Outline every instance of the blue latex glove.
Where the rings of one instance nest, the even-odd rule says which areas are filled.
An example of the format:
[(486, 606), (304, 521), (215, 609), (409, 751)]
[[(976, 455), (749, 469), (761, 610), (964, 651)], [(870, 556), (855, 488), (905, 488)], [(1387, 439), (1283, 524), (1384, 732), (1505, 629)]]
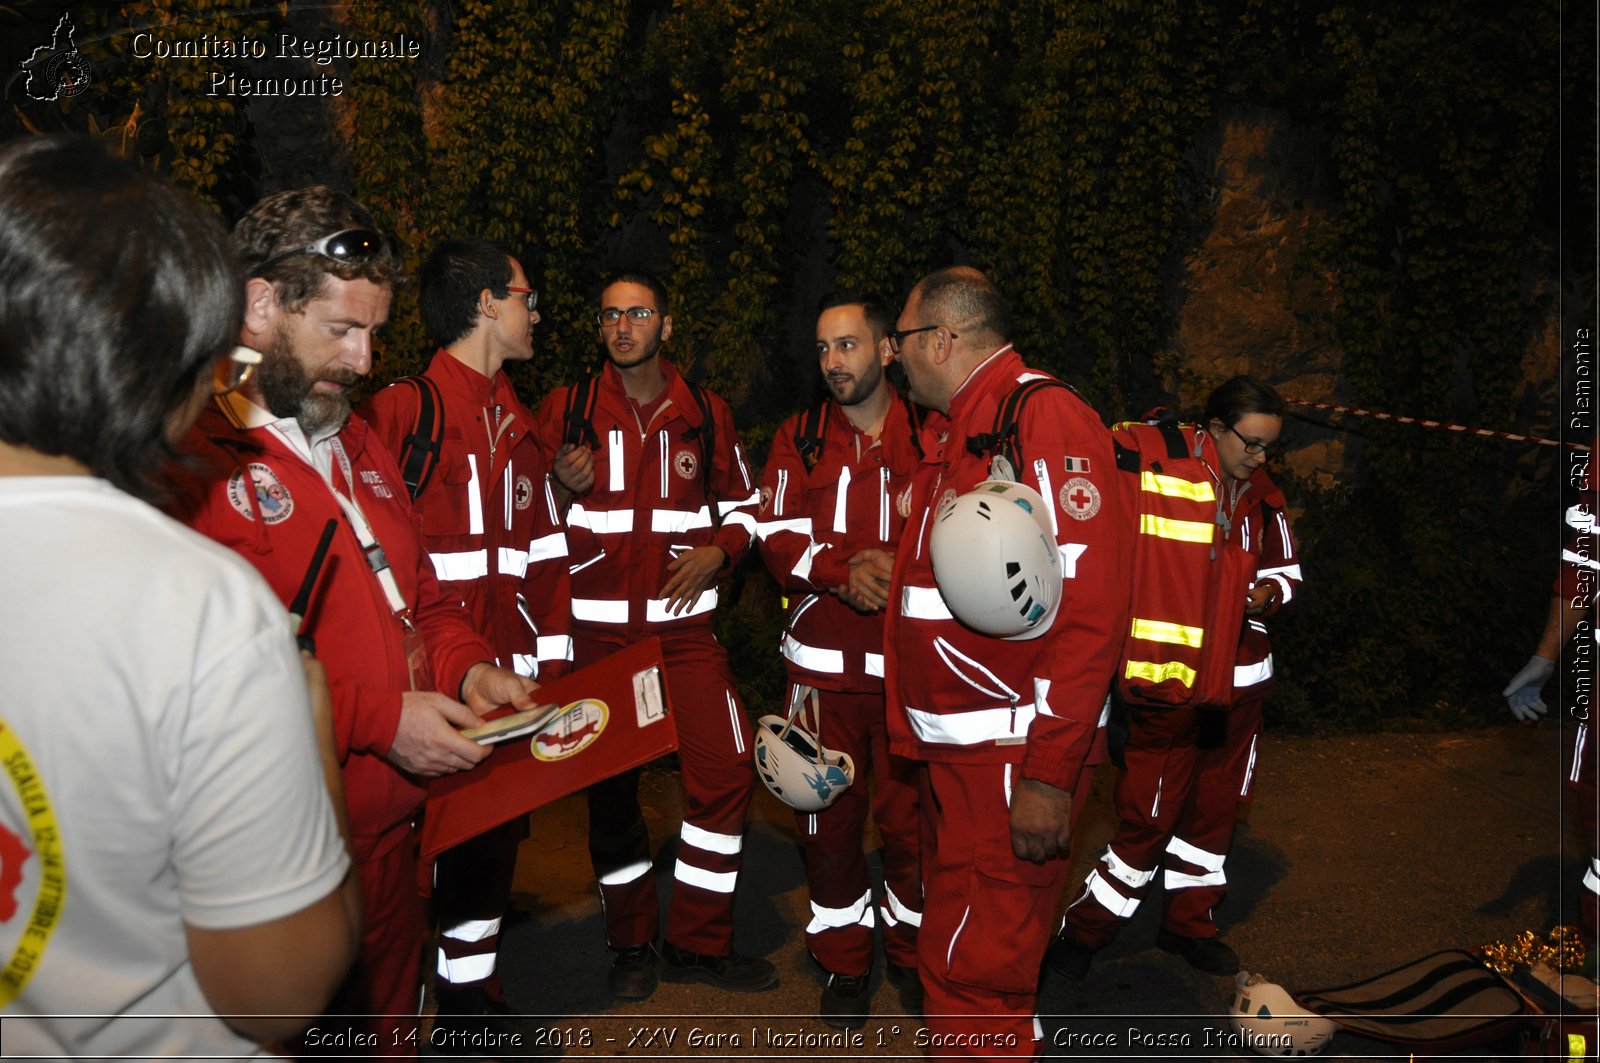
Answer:
[(1555, 661), (1535, 655), (1515, 674), (1502, 692), (1514, 717), (1520, 721), (1534, 721), (1547, 713), (1548, 708), (1542, 697), (1542, 687), (1554, 672)]

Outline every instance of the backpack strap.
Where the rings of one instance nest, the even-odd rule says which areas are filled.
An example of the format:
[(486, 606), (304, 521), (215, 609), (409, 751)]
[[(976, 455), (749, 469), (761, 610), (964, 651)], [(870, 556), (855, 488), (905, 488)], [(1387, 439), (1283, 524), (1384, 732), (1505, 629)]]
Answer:
[(969, 436), (966, 441), (968, 451), (982, 458), (996, 454), (1004, 455), (1016, 471), (1025, 467), (1025, 461), (1017, 437), (1019, 416), (1023, 403), (1033, 394), (1046, 388), (1058, 387), (1073, 391), (1070, 386), (1061, 381), (1046, 377), (1040, 377), (1019, 383), (999, 406), (991, 432)]
[(809, 409), (801, 420), (795, 432), (794, 443), (808, 473), (814, 469), (822, 454), (828, 428), (831, 422), (831, 400), (825, 400), (821, 403)]
[(403, 479), (412, 500), (416, 499), (427, 487), (440, 459), (444, 432), (444, 420), (442, 400), (436, 384), (424, 375), (403, 377), (398, 383), (408, 384), (416, 390), (419, 402), (417, 416), (411, 432), (402, 441), (399, 456)]
[(593, 450), (598, 448), (599, 442), (592, 420), (598, 396), (597, 382), (593, 376), (586, 376), (569, 388), (563, 414), (563, 443), (575, 446), (584, 445)]

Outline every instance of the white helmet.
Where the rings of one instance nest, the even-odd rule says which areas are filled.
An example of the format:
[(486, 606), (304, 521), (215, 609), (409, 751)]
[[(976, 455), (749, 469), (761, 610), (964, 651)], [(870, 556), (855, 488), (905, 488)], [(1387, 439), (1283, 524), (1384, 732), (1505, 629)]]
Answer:
[(1230, 1024), (1243, 1040), (1243, 1046), (1261, 1054), (1276, 1056), (1306, 1056), (1316, 1054), (1325, 1048), (1338, 1028), (1334, 1022), (1296, 1004), (1284, 987), (1267, 981), (1262, 975), (1241, 971), (1236, 977), (1236, 992), (1230, 1014)]
[(1050, 627), (1060, 603), (1062, 591), (1061, 561), (1046, 504), (1037, 492), (1015, 482), (988, 479), (946, 505), (938, 514), (930, 538), (930, 551), (936, 583), (953, 616), (980, 633), (1015, 640), (1038, 638)]
[[(757, 722), (754, 749), (754, 759), (758, 773), (770, 791), (786, 804), (800, 811), (813, 812), (825, 809), (853, 783), (855, 769), (850, 755), (827, 748), (809, 731), (797, 722), (808, 688), (796, 687), (788, 719), (768, 714)], [(813, 706), (816, 700), (815, 691), (809, 691)]]

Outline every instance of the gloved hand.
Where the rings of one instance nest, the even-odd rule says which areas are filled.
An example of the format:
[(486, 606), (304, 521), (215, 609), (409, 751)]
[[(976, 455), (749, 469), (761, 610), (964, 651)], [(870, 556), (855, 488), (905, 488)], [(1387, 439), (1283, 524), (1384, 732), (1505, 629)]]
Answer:
[(1542, 687), (1554, 672), (1556, 662), (1535, 654), (1510, 681), (1502, 692), (1514, 717), (1520, 721), (1533, 721), (1547, 713), (1548, 708), (1541, 695)]

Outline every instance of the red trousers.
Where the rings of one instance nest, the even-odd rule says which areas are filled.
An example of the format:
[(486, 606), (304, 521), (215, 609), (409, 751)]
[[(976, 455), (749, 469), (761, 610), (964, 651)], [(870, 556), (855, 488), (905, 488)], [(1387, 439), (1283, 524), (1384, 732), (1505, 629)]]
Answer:
[[(918, 764), (888, 753), (884, 694), (818, 690), (819, 740), (830, 749), (848, 754), (855, 765), (855, 781), (828, 808), (816, 813), (796, 812), (796, 821), (804, 847), (812, 916), (806, 931), (808, 949), (825, 970), (847, 975), (865, 974), (873, 964), (875, 920), (870, 878), (862, 843), (863, 828), (870, 808), (883, 842), (885, 894), (879, 911), (885, 924), (885, 952), (891, 962), (913, 968), (917, 961), (917, 934), (922, 915), (922, 883), (919, 857)], [(790, 705), (796, 695), (795, 685), (790, 686)]]
[[(663, 639), (667, 691), (679, 739), (680, 776), (685, 795), (683, 822), (676, 857), (674, 889), (665, 932), (665, 939), (684, 949), (710, 955), (726, 955), (731, 949), (734, 891), (741, 862), (745, 818), (756, 781), (752, 752), (752, 729), (734, 686), (724, 648), (709, 634)], [(658, 933), (659, 910), (648, 834), (638, 801), (638, 770), (623, 773), (589, 788), (590, 852), (599, 886), (608, 945), (621, 949), (652, 941)], [(610, 644), (580, 638), (575, 643), (575, 667), (583, 668), (615, 650)]]
[[(1056, 907), (1066, 881), (1069, 864), (1064, 856), (1037, 864), (1014, 856), (1010, 838), (1010, 793), (1018, 782), (1016, 765), (929, 763), (926, 767), (921, 802), (925, 909), (918, 944), (920, 977), (925, 991), (925, 1017), (931, 1058), (1036, 1058), (1042, 1047), (1042, 1030), (1034, 1014), (1040, 965), (1053, 932)], [(1093, 766), (1085, 766), (1074, 788), (1073, 824), (1092, 786)]]
[(500, 931), (513, 886), (518, 847), (527, 834), (527, 819), (522, 816), (441, 853), (436, 861), (433, 894), (434, 911), (439, 930), (436, 971), (439, 987), (481, 986), (496, 1000), (502, 995), (495, 973)]

